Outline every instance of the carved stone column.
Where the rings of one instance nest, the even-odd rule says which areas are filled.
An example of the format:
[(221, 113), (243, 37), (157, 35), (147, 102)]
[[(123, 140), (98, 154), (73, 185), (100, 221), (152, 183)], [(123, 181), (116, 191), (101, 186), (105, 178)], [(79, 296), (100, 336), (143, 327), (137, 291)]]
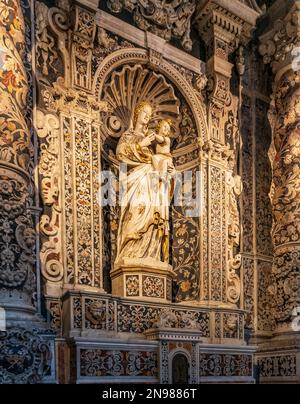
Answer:
[(0, 300), (2, 305), (12, 304), (21, 310), (27, 309), (30, 314), (35, 312), (33, 297), (36, 289), (36, 281), (34, 272), (35, 264), (35, 234), (31, 214), (29, 209), (31, 202), (30, 161), (32, 154), (30, 138), (30, 132), (24, 117), (27, 95), (29, 89), (26, 72), (22, 60), (24, 56), (25, 44), (23, 15), (18, 0), (17, 7), (13, 7), (12, 2), (4, 0), (0, 2), (0, 46), (1, 50), (0, 81), (1, 110), (0, 117), (1, 132), (0, 143), (0, 244)]
[(231, 1), (215, 0), (209, 1), (199, 0), (195, 18), (198, 25), (199, 34), (207, 46), (207, 53), (208, 57), (207, 66), (209, 82), (208, 87), (208, 106), (209, 140), (204, 146), (204, 151), (208, 162), (204, 170), (207, 176), (209, 197), (208, 202), (208, 259), (208, 272), (204, 270), (202, 300), (232, 305), (242, 308), (241, 293), (242, 259), (240, 252), (240, 239), (241, 229), (238, 199), (242, 191), (241, 178), (238, 174), (237, 159), (240, 146), (240, 138), (238, 120), (238, 98), (232, 95), (230, 88), (233, 66), (229, 61), (229, 57), (240, 45), (247, 41), (261, 11), (254, 1), (246, 4), (237, 0)]
[(300, 163), (300, 73), (296, 58), (299, 53), (300, 41), (300, 1), (292, 0), (284, 7), (277, 2), (270, 11), (270, 15), (276, 15), (276, 20), (272, 21), (271, 29), (260, 38), (261, 43), (260, 52), (264, 57), (264, 63), (271, 64), (274, 75), (273, 92), (270, 113), (270, 120), (273, 131), (273, 139), (269, 154), (273, 169), (273, 181), (271, 193), (271, 197), (273, 208), (273, 223), (272, 236), (274, 245), (273, 278), (274, 282), (272, 289), (274, 296), (274, 312), (278, 331), (292, 331), (293, 315), (297, 316), (297, 312), (300, 305), (300, 195), (299, 183)]
[(6, 315), (6, 322), (0, 331), (0, 381), (7, 383), (22, 383), (41, 382), (45, 373), (49, 371), (51, 357), (49, 345), (39, 334), (42, 332), (31, 330), (43, 327), (36, 317), (36, 295), (37, 291), (35, 246), (36, 242), (36, 236), (31, 213), (33, 189), (31, 177), (32, 173), (32, 149), (30, 131), (26, 122), (27, 98), (29, 87), (26, 70), (23, 62), (26, 56), (25, 31), (25, 25), (20, 1), (0, 0), (0, 98), (1, 102), (0, 119), (0, 305)]

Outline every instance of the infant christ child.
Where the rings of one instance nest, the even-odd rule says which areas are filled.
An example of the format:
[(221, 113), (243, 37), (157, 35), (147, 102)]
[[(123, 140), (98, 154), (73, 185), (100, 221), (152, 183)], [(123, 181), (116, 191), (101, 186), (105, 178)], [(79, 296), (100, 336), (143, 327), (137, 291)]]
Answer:
[(171, 121), (166, 119), (159, 122), (157, 129), (158, 133), (155, 137), (157, 142), (156, 147), (156, 154), (152, 157), (152, 161), (154, 169), (160, 173), (166, 173), (175, 174), (175, 168), (173, 162), (170, 147), (171, 149), (171, 141), (170, 137), (171, 131)]

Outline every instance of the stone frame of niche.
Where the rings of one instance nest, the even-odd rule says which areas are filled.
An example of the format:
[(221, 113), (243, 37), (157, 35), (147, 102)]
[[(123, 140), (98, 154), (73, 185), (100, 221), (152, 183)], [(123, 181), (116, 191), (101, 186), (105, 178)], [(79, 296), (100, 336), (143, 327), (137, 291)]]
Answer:
[[(152, 66), (148, 50), (135, 48), (124, 48), (114, 52), (103, 60), (98, 67), (95, 74), (92, 87), (92, 92), (99, 103), (102, 99), (102, 94), (107, 78), (117, 69), (128, 64), (132, 65), (137, 64), (145, 66), (149, 69), (161, 74), (167, 78), (181, 94), (190, 108), (196, 125), (198, 137), (197, 136), (200, 151), (200, 144), (206, 143), (209, 139), (209, 133), (206, 114), (203, 102), (197, 94), (197, 91), (173, 65), (166, 60), (162, 59), (159, 66)], [(203, 245), (202, 234), (204, 225), (202, 215), (199, 219), (200, 245), (200, 266), (199, 264), (200, 279), (202, 278), (203, 266)], [(199, 159), (196, 166), (195, 161), (191, 162), (190, 166), (186, 166), (183, 171), (187, 171), (199, 167), (200, 170), (205, 170), (205, 165), (204, 161), (208, 161), (207, 157), (202, 157), (199, 152)], [(189, 153), (196, 146), (193, 144), (182, 149), (182, 154)], [(180, 154), (180, 149), (176, 152)], [(201, 284), (198, 286), (201, 288)]]

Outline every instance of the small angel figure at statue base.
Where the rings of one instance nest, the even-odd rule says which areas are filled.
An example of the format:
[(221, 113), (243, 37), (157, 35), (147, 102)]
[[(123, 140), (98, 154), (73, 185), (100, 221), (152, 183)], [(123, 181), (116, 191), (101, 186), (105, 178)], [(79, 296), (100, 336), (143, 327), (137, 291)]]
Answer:
[(169, 174), (175, 174), (176, 170), (173, 163), (171, 152), (171, 141), (170, 137), (172, 120), (165, 119), (160, 121), (157, 127), (158, 134), (155, 135), (155, 139), (157, 143), (156, 148), (156, 153), (152, 157), (152, 163), (155, 171), (164, 174), (168, 173)]

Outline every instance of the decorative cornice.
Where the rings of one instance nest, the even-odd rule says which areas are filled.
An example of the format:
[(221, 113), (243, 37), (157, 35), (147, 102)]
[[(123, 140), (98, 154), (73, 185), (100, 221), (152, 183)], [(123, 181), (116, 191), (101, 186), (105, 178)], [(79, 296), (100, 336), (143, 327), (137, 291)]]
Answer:
[(199, 0), (195, 20), (198, 25), (198, 29), (200, 34), (208, 46), (210, 46), (213, 39), (217, 39), (221, 40), (226, 44), (227, 48), (225, 52), (229, 53), (235, 50), (238, 46), (240, 42), (244, 42), (250, 38), (251, 30), (255, 27), (257, 18), (263, 13), (256, 4), (255, 0), (246, 2), (244, 1), (234, 0), (230, 1), (222, 0)]
[(131, 25), (114, 16), (109, 14), (102, 10), (98, 10), (96, 17), (96, 24), (100, 27), (111, 32), (136, 45), (139, 47), (145, 48), (156, 51), (163, 54), (163, 57), (198, 74), (205, 71), (205, 64), (197, 58), (185, 52), (170, 44), (163, 39), (149, 32), (144, 32), (138, 28)]

